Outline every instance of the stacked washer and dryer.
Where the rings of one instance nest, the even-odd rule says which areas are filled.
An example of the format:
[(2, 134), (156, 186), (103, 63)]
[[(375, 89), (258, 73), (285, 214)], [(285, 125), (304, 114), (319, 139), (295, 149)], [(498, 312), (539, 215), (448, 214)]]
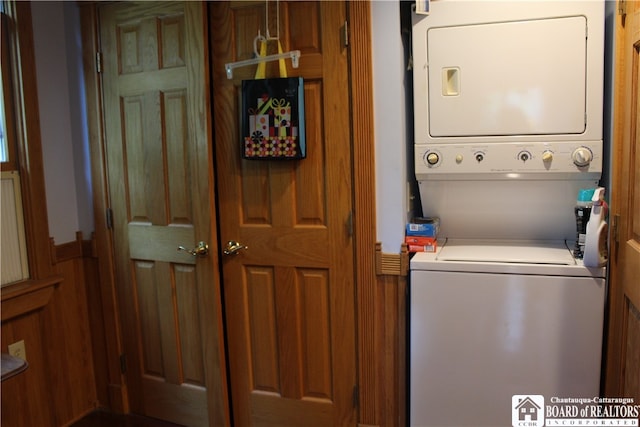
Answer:
[(605, 290), (605, 267), (586, 267), (572, 253), (576, 236), (575, 203), (579, 190), (598, 186), (603, 164), (604, 3), (600, 1), (474, 1), (432, 0), (428, 14), (413, 13), (413, 40), (415, 136), (415, 166), (424, 216), (440, 218), (439, 244), (436, 253), (416, 253), (411, 261), (409, 338), (410, 424), (414, 426), (510, 426), (513, 422), (513, 396), (592, 397), (599, 395)]

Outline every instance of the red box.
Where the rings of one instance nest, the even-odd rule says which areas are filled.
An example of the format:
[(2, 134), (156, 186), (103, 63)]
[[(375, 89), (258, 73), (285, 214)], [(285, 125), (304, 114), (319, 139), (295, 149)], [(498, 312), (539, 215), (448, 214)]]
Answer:
[(437, 245), (437, 240), (435, 237), (417, 236), (405, 236), (405, 242), (407, 245), (409, 252), (435, 252)]

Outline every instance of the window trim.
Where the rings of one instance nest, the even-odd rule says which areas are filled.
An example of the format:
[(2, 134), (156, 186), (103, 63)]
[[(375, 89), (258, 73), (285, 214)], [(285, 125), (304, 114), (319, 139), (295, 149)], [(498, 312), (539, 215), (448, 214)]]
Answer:
[(0, 171), (14, 171), (18, 169), (17, 157), (15, 142), (16, 141), (15, 128), (16, 119), (14, 111), (15, 106), (13, 94), (11, 90), (4, 90), (11, 88), (12, 77), (10, 51), (10, 33), (9, 26), (10, 20), (3, 11), (0, 15), (0, 23), (1, 29), (0, 40), (1, 44), (0, 49), (2, 85), (2, 90), (5, 120), (5, 136), (8, 141), (7, 150), (9, 161), (0, 163)]
[(2, 287), (2, 301), (11, 296), (13, 287), (23, 288), (31, 283), (35, 283), (56, 276), (52, 259), (47, 210), (38, 103), (31, 11), (30, 2), (9, 0), (3, 2), (3, 26), (8, 32), (8, 56), (12, 85), (11, 100), (14, 114), (15, 148), (14, 160), (20, 176), (26, 240), (30, 279)]

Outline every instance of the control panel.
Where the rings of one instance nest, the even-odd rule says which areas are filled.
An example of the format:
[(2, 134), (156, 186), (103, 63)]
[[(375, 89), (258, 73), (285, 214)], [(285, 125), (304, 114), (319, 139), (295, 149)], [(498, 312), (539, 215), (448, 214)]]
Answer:
[(415, 160), (417, 180), (440, 179), (495, 179), (512, 178), (535, 179), (598, 179), (602, 170), (602, 145), (599, 140), (593, 143), (563, 142), (515, 143), (459, 144), (442, 144), (416, 145)]

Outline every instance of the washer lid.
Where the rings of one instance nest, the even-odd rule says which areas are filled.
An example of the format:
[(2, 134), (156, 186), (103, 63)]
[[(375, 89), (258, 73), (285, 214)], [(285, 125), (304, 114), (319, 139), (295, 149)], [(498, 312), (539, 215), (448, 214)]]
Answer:
[(463, 240), (447, 240), (446, 244), (441, 249), (436, 257), (437, 261), (456, 261), (479, 262), (506, 263), (547, 264), (556, 265), (576, 265), (575, 260), (564, 241), (518, 241), (496, 240)]

